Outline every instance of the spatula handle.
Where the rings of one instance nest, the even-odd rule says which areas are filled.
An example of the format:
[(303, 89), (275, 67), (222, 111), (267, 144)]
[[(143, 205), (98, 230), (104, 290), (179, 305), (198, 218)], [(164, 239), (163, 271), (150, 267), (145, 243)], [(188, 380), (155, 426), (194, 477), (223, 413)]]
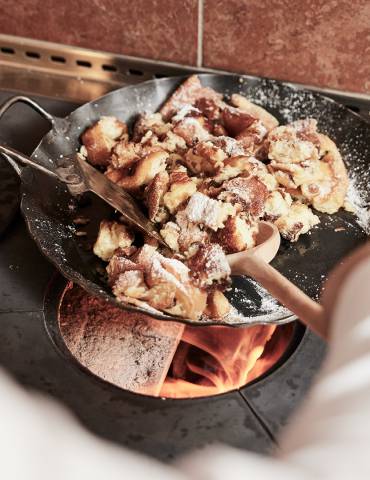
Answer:
[(322, 337), (326, 339), (326, 324), (324, 316), (324, 310), (322, 306), (310, 298), (306, 294), (270, 265), (256, 256), (242, 258), (238, 264), (238, 272), (245, 274), (253, 278), (269, 292), (275, 298), (292, 312), (306, 325)]

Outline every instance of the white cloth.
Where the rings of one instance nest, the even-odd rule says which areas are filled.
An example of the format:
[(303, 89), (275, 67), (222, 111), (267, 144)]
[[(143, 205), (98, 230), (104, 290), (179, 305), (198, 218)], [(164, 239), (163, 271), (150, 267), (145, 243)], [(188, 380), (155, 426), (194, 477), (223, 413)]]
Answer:
[(370, 258), (352, 272), (338, 292), (338, 298), (332, 319), (330, 349), (326, 362), (304, 404), (298, 411), (283, 434), (280, 443), (281, 447), (274, 457), (266, 457), (222, 446), (212, 447), (190, 454), (170, 467), (106, 442), (85, 431), (70, 414), (53, 401), (25, 391), (4, 374), (0, 374), (0, 408), (1, 416), (0, 439), (0, 476), (4, 479), (29, 480), (90, 479), (120, 479), (128, 477), (140, 480), (148, 478), (152, 480), (181, 479), (207, 480), (272, 479), (276, 480), (335, 479), (370, 479)]

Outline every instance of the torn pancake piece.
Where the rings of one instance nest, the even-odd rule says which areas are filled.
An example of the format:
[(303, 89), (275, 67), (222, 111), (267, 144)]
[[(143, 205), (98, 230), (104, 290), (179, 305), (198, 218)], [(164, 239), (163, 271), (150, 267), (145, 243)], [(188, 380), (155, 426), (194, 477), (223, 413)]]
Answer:
[(110, 160), (112, 149), (120, 138), (128, 138), (128, 132), (127, 125), (115, 117), (109, 116), (102, 116), (99, 121), (85, 131), (81, 137), (82, 143), (86, 149), (89, 162), (95, 165), (107, 166)]
[(105, 261), (109, 261), (113, 255), (115, 251), (119, 248), (123, 249), (131, 246), (135, 238), (133, 232), (126, 226), (115, 221), (101, 220), (98, 236), (93, 248), (94, 254), (96, 255)]
[(224, 227), (224, 223), (229, 216), (235, 216), (236, 210), (234, 206), (230, 203), (214, 200), (199, 192), (195, 192), (191, 197), (184, 211), (184, 213), (188, 220), (193, 223), (203, 225), (214, 231)]
[[(165, 257), (158, 252), (154, 247), (145, 244), (129, 259), (130, 263), (121, 263), (122, 271), (117, 273), (117, 263), (113, 257), (108, 265), (107, 270), (113, 284), (113, 292), (121, 301), (130, 302), (131, 298), (146, 302), (154, 308), (166, 311), (175, 308), (185, 317), (195, 320), (199, 318), (205, 309), (207, 294), (201, 289), (196, 287), (191, 281), (189, 268), (183, 263), (178, 260)], [(110, 263), (116, 262), (113, 269)], [(114, 278), (111, 277), (114, 270)]]
[(314, 226), (321, 222), (319, 219), (311, 210), (308, 206), (299, 202), (294, 202), (290, 207), (288, 213), (281, 216), (274, 222), (282, 236), (292, 242), (296, 242), (301, 234), (306, 233)]

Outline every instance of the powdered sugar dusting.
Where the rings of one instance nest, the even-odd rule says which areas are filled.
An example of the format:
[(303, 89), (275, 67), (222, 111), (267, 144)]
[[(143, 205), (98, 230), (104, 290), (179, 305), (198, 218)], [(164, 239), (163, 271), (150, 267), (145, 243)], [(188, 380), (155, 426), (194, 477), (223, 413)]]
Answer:
[(207, 227), (212, 229), (216, 231), (219, 227), (220, 220), (219, 219), (222, 213), (221, 210), (222, 204), (215, 200), (211, 199), (205, 195), (199, 192), (195, 192), (192, 196), (185, 210), (185, 213), (189, 221), (194, 223), (206, 225)]
[(155, 256), (152, 260), (150, 269), (151, 273), (156, 279), (174, 286), (177, 289), (185, 294), (187, 293), (186, 287), (184, 286), (183, 282), (179, 281), (175, 276), (164, 268), (159, 257)]
[(330, 180), (326, 180), (328, 181), (323, 181), (319, 183), (318, 184), (318, 188), (319, 196), (325, 197), (325, 196), (330, 194), (333, 188), (333, 182)]
[(225, 254), (223, 250), (220, 245), (216, 244), (212, 244), (208, 252), (207, 259), (205, 265), (205, 270), (210, 273), (217, 272), (223, 272), (225, 278), (231, 274), (231, 270)]
[(251, 196), (252, 192), (250, 187), (250, 183), (248, 179), (238, 177), (226, 182), (223, 186), (226, 192), (233, 194), (240, 203), (244, 203), (248, 205), (251, 200)]
[[(249, 84), (248, 80), (240, 84), (239, 91), (251, 101), (265, 108), (279, 119), (281, 124), (294, 122), (300, 120), (303, 127), (309, 122), (317, 122), (319, 131), (325, 133), (335, 141), (348, 169), (350, 180), (350, 184), (347, 197), (349, 202), (353, 205), (357, 223), (363, 229), (366, 234), (370, 235), (370, 219), (369, 206), (370, 178), (368, 164), (370, 158), (369, 129), (365, 127), (365, 122), (360, 122), (356, 117), (349, 114), (345, 107), (340, 106), (332, 100), (319, 96), (315, 93), (269, 80), (262, 79), (255, 85)], [(325, 187), (321, 193), (323, 196), (326, 192)]]
[(188, 282), (189, 280), (189, 268), (182, 262), (178, 260), (173, 258), (169, 258), (162, 256), (161, 261), (162, 265), (170, 271), (174, 271), (179, 276), (180, 280), (184, 282)]
[[(238, 305), (238, 310), (234, 306), (229, 313), (221, 319), (222, 323), (227, 323), (231, 325), (235, 324), (244, 323), (253, 325), (255, 323), (268, 323), (272, 321), (282, 323), (294, 319), (293, 315), (289, 310), (282, 306), (262, 287), (258, 283), (251, 279), (244, 279), (248, 284), (247, 289), (244, 284), (242, 288), (234, 286), (227, 296), (233, 305)], [(206, 322), (214, 322), (214, 319), (203, 316), (201, 321)]]
[(357, 223), (363, 228), (367, 235), (370, 235), (370, 207), (366, 200), (365, 194), (358, 189), (355, 177), (350, 179), (349, 187), (347, 193), (346, 200), (350, 205), (352, 207), (357, 218)]
[[(172, 259), (165, 257), (155, 250), (155, 248), (145, 243), (136, 259), (138, 264), (138, 265), (142, 267), (146, 273), (157, 279), (175, 286), (177, 289), (186, 293), (186, 289), (185, 284), (189, 283), (189, 275), (188, 277), (189, 269), (183, 263), (175, 259)], [(180, 282), (177, 277), (181, 278)]]
[(177, 122), (182, 120), (190, 114), (194, 113), (201, 114), (200, 110), (194, 107), (190, 104), (186, 104), (172, 117), (171, 121), (173, 122)]
[(225, 136), (218, 136), (220, 137), (215, 137), (216, 143), (221, 143), (222, 147), (222, 148), (228, 156), (232, 157), (246, 154), (241, 142), (231, 137)]
[(232, 298), (237, 295), (238, 299), (238, 304), (243, 308), (247, 307), (253, 309), (257, 307), (260, 313), (270, 313), (276, 309), (280, 309), (285, 310), (284, 307), (280, 306), (276, 299), (275, 299), (262, 287), (258, 283), (251, 279), (250, 283), (256, 293), (258, 297), (253, 298), (247, 295), (245, 290), (237, 287), (233, 288), (233, 294)]

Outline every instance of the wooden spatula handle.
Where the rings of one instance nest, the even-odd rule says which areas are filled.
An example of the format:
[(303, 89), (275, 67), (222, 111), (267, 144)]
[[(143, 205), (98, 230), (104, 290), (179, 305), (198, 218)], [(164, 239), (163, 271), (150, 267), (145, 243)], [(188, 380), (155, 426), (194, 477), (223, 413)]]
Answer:
[(322, 337), (326, 339), (326, 326), (323, 307), (318, 303), (314, 301), (295, 285), (270, 265), (256, 256), (248, 256), (241, 259), (238, 263), (238, 273), (243, 273), (253, 278), (269, 292), (274, 297), (298, 317), (306, 325)]

